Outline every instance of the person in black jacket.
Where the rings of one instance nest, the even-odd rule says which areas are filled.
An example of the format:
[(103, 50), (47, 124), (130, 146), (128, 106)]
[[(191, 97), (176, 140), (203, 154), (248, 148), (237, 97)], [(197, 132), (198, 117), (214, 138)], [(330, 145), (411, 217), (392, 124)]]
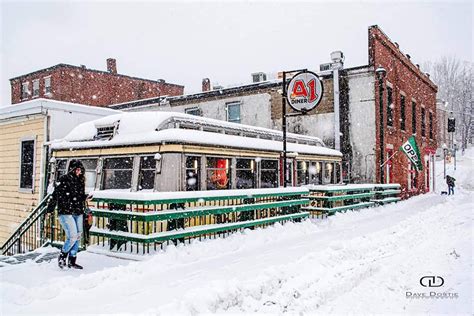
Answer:
[(80, 242), (83, 229), (83, 217), (85, 210), (85, 204), (87, 197), (85, 193), (85, 170), (82, 163), (78, 160), (72, 160), (69, 165), (67, 174), (61, 176), (57, 182), (47, 207), (48, 214), (53, 212), (57, 204), (59, 221), (66, 235), (66, 240), (61, 250), (58, 260), (58, 264), (61, 269), (66, 266), (66, 259), (68, 259), (68, 268), (82, 269), (83, 267), (76, 263), (76, 258)]
[(454, 191), (455, 183), (456, 179), (455, 178), (448, 175), (446, 177), (446, 182), (448, 186), (448, 195), (451, 195), (451, 192), (454, 196)]

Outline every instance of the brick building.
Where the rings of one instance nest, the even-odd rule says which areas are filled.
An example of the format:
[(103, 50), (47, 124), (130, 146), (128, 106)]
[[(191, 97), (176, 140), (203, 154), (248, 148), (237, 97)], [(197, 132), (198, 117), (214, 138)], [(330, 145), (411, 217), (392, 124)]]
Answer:
[[(330, 69), (317, 72), (324, 85), (324, 94), (318, 107), (303, 116), (291, 116), (287, 118), (288, 131), (296, 133), (319, 137), (330, 147), (334, 146), (336, 136), (340, 137), (341, 151), (343, 155), (343, 177), (346, 182), (364, 183), (401, 183), (404, 197), (433, 190), (434, 156), (437, 145), (436, 94), (437, 88), (420, 68), (411, 62), (409, 55), (402, 53), (398, 46), (387, 37), (378, 26), (370, 26), (368, 34), (368, 64), (361, 66), (339, 70), (339, 95), (340, 113), (339, 118), (335, 118), (334, 105), (333, 73)], [(210, 82), (206, 77), (203, 81), (203, 92), (195, 94), (164, 98), (156, 98), (113, 105), (112, 108), (128, 111), (158, 110), (183, 112), (250, 125), (276, 129), (281, 129), (282, 121), (281, 80), (270, 80), (237, 87), (212, 90)], [(380, 165), (392, 155), (411, 135), (415, 135), (417, 143), (420, 148), (425, 167), (422, 172), (416, 172), (403, 153), (399, 152), (381, 169)], [(377, 70), (385, 69), (385, 76), (379, 78)], [(340, 130), (335, 132), (335, 119), (339, 120)], [(287, 113), (293, 114), (293, 110), (287, 105)], [(382, 91), (382, 104), (379, 102)]]
[[(430, 79), (428, 74), (422, 72), (419, 66), (412, 63), (408, 54), (403, 54), (396, 42), (392, 42), (378, 26), (370, 26), (369, 31), (369, 65), (377, 67), (374, 78), (377, 82), (375, 91), (376, 141), (376, 162), (380, 164), (394, 154), (398, 149), (410, 136), (414, 135), (420, 150), (424, 165), (423, 172), (416, 172), (406, 156), (400, 152), (388, 161), (385, 167), (377, 169), (377, 179), (381, 182), (392, 182), (401, 183), (406, 190), (406, 194), (409, 195), (432, 190), (434, 185), (434, 159), (437, 146), (437, 122), (436, 99), (437, 87)], [(382, 67), (387, 71), (385, 76), (379, 71)]]
[(82, 65), (78, 66), (64, 64), (60, 64), (10, 79), (11, 87), (11, 103), (15, 104), (26, 101), (41, 98), (98, 106), (105, 106), (118, 103), (167, 95), (170, 96), (183, 95), (184, 86), (168, 83), (161, 79), (157, 81), (129, 76), (117, 73), (116, 59), (108, 58), (107, 63), (107, 71), (89, 69)]

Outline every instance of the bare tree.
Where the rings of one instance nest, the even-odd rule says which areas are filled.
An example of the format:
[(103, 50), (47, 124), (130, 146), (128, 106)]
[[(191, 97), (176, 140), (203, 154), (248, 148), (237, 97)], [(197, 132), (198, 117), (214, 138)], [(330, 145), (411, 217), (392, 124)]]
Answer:
[(472, 143), (474, 124), (473, 116), (474, 114), (472, 88), (473, 62), (461, 61), (454, 57), (443, 57), (439, 60), (434, 62), (428, 62), (424, 63), (424, 69), (429, 72), (434, 83), (438, 85), (438, 93), (437, 97), (448, 102), (449, 106), (448, 108), (456, 120), (456, 128), (455, 139), (461, 143), (462, 149), (465, 149), (468, 143)]

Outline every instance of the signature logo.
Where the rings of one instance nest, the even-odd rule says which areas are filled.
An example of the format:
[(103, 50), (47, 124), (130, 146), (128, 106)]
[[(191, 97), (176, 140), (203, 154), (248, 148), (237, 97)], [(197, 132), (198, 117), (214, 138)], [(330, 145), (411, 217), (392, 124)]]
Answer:
[(442, 277), (438, 276), (425, 276), (421, 278), (420, 279), (420, 284), (424, 287), (439, 287), (443, 286), (444, 282), (444, 280)]

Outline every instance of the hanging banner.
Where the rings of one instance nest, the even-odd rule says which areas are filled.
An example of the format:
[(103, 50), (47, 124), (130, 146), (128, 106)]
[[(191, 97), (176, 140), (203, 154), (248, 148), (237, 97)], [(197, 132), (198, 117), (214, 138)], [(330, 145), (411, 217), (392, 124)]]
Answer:
[(323, 92), (323, 86), (321, 81), (318, 76), (314, 73), (309, 71), (304, 71), (295, 75), (291, 80), (288, 85), (287, 92), (287, 100), (290, 105), (294, 110), (302, 112), (306, 112), (312, 110), (318, 105), (322, 98)]
[(423, 168), (423, 166), (421, 158), (419, 149), (416, 143), (415, 137), (411, 136), (400, 148), (407, 156), (411, 162), (412, 162), (415, 167), (417, 171), (421, 171)]

